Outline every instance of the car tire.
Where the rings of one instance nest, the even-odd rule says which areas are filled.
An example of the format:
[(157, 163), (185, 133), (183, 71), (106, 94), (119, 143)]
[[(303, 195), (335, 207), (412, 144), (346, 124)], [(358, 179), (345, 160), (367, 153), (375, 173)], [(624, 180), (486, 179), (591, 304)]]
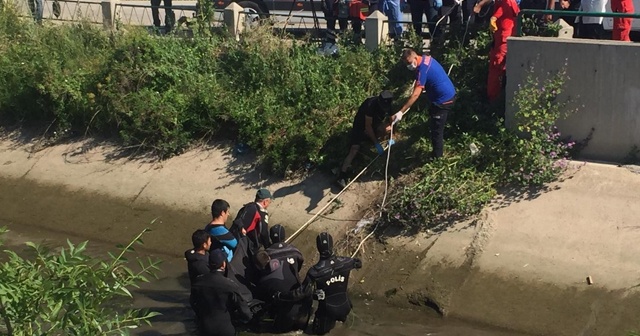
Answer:
[(245, 15), (247, 15), (247, 22), (249, 28), (259, 25), (260, 21), (264, 19), (268, 16), (263, 9), (259, 4), (253, 1), (241, 1), (237, 4), (244, 8)]

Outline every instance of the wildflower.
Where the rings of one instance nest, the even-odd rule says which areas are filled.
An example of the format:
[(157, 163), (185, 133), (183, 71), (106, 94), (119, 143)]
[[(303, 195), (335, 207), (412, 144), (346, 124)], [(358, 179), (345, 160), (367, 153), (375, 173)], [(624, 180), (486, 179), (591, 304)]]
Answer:
[(553, 150), (550, 154), (551, 159), (552, 158), (556, 158), (557, 157), (557, 153), (554, 151)]
[(397, 214), (393, 217), (398, 220), (400, 219), (400, 214)]

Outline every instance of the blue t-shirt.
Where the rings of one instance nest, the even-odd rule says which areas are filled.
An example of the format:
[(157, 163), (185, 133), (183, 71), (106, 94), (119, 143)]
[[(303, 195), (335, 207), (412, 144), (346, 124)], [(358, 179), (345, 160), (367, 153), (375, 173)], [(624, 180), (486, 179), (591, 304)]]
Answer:
[[(233, 257), (235, 249), (237, 245), (237, 240), (229, 231), (224, 225), (214, 225), (210, 224), (205, 227), (205, 231), (207, 231), (212, 237), (212, 249), (219, 248), (223, 250), (227, 255), (227, 262), (230, 262)], [(217, 246), (215, 242), (219, 242), (221, 246)]]
[(425, 89), (429, 99), (432, 103), (438, 104), (442, 104), (453, 99), (456, 93), (456, 89), (443, 68), (434, 58), (423, 55), (419, 65), (416, 70), (417, 74), (416, 82), (417, 86)]

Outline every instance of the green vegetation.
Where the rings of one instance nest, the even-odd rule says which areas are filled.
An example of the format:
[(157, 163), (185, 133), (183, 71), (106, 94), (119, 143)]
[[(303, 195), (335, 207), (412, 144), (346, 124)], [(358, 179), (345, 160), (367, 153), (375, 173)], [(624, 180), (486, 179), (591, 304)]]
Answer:
[[(75, 245), (68, 241), (68, 247), (53, 251), (43, 246), (29, 242), (25, 244), (30, 250), (25, 252), (29, 257), (20, 256), (16, 252), (4, 250), (8, 260), (0, 265), (0, 335), (10, 336), (29, 335), (127, 335), (130, 330), (148, 321), (159, 313), (130, 308), (132, 295), (128, 288), (137, 287), (139, 282), (148, 282), (147, 276), (155, 276), (160, 261), (150, 259), (138, 260), (135, 270), (130, 269), (125, 255), (132, 253), (134, 244), (142, 244), (142, 236), (147, 229), (136, 237), (116, 255), (110, 253), (107, 261), (86, 254), (87, 241)], [(1, 237), (7, 230), (0, 227), (0, 247), (2, 244)]]
[(431, 149), (429, 140), (425, 135), (427, 115), (414, 116), (411, 121), (402, 126), (406, 131), (407, 140), (394, 147), (395, 154), (407, 157), (396, 165), (412, 167), (411, 173), (400, 176), (395, 182), (386, 214), (386, 222), (412, 229), (424, 229), (441, 230), (451, 225), (452, 221), (466, 218), (480, 212), (495, 196), (498, 188), (511, 190), (514, 194), (520, 194), (532, 187), (539, 187), (558, 178), (568, 164), (569, 152), (576, 144), (563, 138), (554, 126), (556, 121), (571, 112), (566, 110), (566, 101), (558, 100), (567, 77), (563, 69), (543, 80), (530, 76), (520, 87), (511, 103), (516, 110), (516, 132), (504, 127), (504, 106), (489, 106), (484, 98), (486, 85), (489, 42), (488, 32), (477, 32), (474, 43), (461, 47), (458, 32), (454, 30), (449, 33), (449, 38), (432, 46), (432, 54), (445, 65), (453, 65), (450, 76), (459, 91), (455, 111), (451, 116), (444, 135), (448, 137), (445, 147), (446, 157), (435, 162), (425, 162)]
[[(371, 54), (361, 46), (343, 45), (336, 57), (319, 56), (315, 44), (276, 37), (268, 27), (245, 33), (239, 42), (223, 33), (196, 33), (194, 38), (158, 37), (136, 29), (108, 32), (87, 25), (39, 26), (17, 18), (7, 11), (0, 17), (0, 78), (5, 85), (0, 87), (0, 118), (4, 124), (46, 129), (52, 141), (87, 135), (117, 139), (125, 147), (151, 151), (163, 158), (180, 153), (199, 140), (226, 139), (247, 144), (258, 153), (266, 168), (275, 173), (295, 172), (308, 164), (321, 168), (335, 166), (346, 153), (346, 133), (356, 109), (365, 98), (385, 88), (394, 90), (397, 96), (404, 96), (413, 77), (398, 60), (402, 48), (391, 45)], [(487, 29), (475, 30), (462, 46), (461, 30), (453, 29), (431, 46), (431, 52), (448, 69), (453, 64), (451, 76), (458, 90), (458, 101), (446, 129), (445, 159), (427, 162), (430, 146), (424, 96), (398, 126), (398, 144), (394, 145), (391, 172), (394, 177), (386, 217), (390, 224), (422, 229), (446, 226), (450, 221), (477, 214), (496, 194), (497, 188), (539, 186), (556, 179), (565, 167), (570, 143), (566, 144), (552, 125), (565, 109), (557, 98), (567, 77), (561, 72), (539, 81), (534, 77), (523, 83), (513, 102), (517, 110), (518, 133), (503, 127), (504, 106), (489, 106), (485, 98), (489, 40)], [(421, 41), (411, 42), (419, 50)]]

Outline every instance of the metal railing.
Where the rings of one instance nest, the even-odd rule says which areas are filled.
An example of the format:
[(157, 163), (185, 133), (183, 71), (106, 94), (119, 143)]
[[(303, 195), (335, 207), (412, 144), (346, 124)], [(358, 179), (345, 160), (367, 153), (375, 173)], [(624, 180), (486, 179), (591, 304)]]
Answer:
[[(56, 0), (42, 0), (42, 19), (58, 21), (86, 21), (94, 23), (103, 23), (103, 16), (101, 4), (99, 0), (92, 1), (82, 0), (74, 1)], [(21, 15), (28, 16), (34, 16), (33, 9), (35, 0), (14, 0), (13, 4)]]
[(640, 19), (640, 14), (626, 13), (602, 12), (593, 12), (573, 11), (551, 10), (524, 9), (519, 12), (516, 24), (517, 36), (522, 37), (522, 26), (523, 16), (528, 14), (533, 15), (539, 14), (542, 15), (551, 15), (561, 17), (565, 16), (578, 17), (591, 17), (614, 18), (627, 18)]
[(115, 5), (115, 14), (118, 21), (124, 25), (141, 26), (151, 26), (154, 24), (153, 19), (153, 13), (154, 9), (158, 9), (158, 17), (161, 23), (162, 24), (166, 25), (167, 14), (170, 14), (174, 19), (176, 21), (183, 17), (190, 18), (194, 17), (196, 13), (196, 5), (172, 5), (171, 7), (159, 6), (151, 6), (149, 3), (144, 5), (122, 2)]

